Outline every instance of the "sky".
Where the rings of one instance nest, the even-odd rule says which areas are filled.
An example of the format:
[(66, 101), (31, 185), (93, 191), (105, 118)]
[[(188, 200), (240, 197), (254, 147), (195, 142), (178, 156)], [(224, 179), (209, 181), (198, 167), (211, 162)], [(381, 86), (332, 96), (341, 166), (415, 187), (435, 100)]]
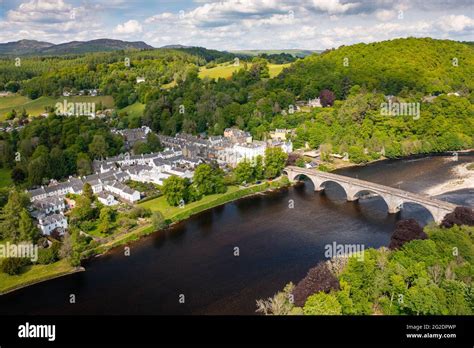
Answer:
[(465, 41), (474, 41), (474, 0), (223, 0), (217, 1), (191, 0), (0, 0), (0, 43), (26, 39), (59, 43), (77, 40), (82, 41), (103, 38), (119, 39), (129, 41), (143, 41), (155, 47), (173, 44), (178, 44), (224, 50), (251, 49), (303, 49), (320, 50), (363, 42), (367, 43), (402, 37), (427, 37)]

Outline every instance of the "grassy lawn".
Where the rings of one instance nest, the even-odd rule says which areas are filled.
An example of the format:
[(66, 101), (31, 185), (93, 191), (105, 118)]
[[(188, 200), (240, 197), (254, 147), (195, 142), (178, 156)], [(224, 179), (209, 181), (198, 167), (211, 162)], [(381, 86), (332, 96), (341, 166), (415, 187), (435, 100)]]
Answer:
[(18, 112), (20, 112), (24, 109), (32, 116), (37, 116), (45, 112), (45, 107), (50, 106), (54, 107), (57, 102), (62, 102), (66, 100), (73, 103), (80, 102), (96, 103), (97, 105), (100, 101), (106, 108), (114, 108), (114, 102), (112, 96), (99, 96), (95, 97), (87, 96), (59, 97), (60, 98), (47, 97), (43, 97), (33, 100), (23, 97), (13, 96), (11, 97), (6, 97), (0, 98), (0, 120), (4, 119), (7, 113), (14, 109)]
[(0, 168), (0, 188), (7, 187), (13, 184), (12, 183), (12, 182), (10, 174), (11, 174), (11, 171), (7, 169), (2, 168), (1, 170)]
[[(199, 73), (199, 77), (202, 78), (208, 77), (213, 79), (222, 78), (230, 78), (234, 72), (244, 68), (244, 63), (242, 63), (238, 66), (234, 66), (233, 64), (227, 65), (220, 65), (216, 67), (210, 69), (204, 68), (206, 67), (201, 68)], [(272, 78), (280, 74), (283, 69), (290, 66), (292, 64), (284, 64), (280, 65), (276, 64), (268, 64), (270, 77)], [(251, 63), (248, 63), (248, 67), (251, 68)]]
[(128, 115), (134, 117), (138, 117), (142, 116), (145, 109), (145, 104), (144, 104), (137, 102), (124, 108), (119, 110), (119, 114), (121, 112), (127, 112)]
[(0, 273), (0, 294), (16, 288), (63, 275), (73, 272), (75, 268), (70, 265), (67, 260), (61, 260), (53, 264), (45, 265), (39, 265), (27, 266), (25, 271), (21, 275), (11, 276), (4, 273)]
[(269, 69), (269, 73), (271, 78), (272, 78), (279, 75), (283, 70), (284, 69), (292, 65), (289, 63), (287, 64), (279, 64), (281, 65), (275, 64), (270, 64), (268, 65)]
[(206, 204), (213, 202), (225, 195), (238, 191), (240, 189), (236, 186), (230, 186), (225, 194), (216, 194), (203, 197), (200, 201), (193, 202), (188, 204), (183, 208), (171, 206), (167, 203), (165, 195), (160, 197), (140, 204), (139, 205), (145, 208), (148, 208), (153, 211), (160, 211), (164, 215), (165, 219), (172, 219), (176, 215)]
[(1, 97), (0, 100), (0, 108), (9, 108), (14, 107), (18, 105), (22, 105), (27, 103), (31, 101), (32, 100), (24, 96), (18, 95), (13, 95), (11, 96), (5, 97)]

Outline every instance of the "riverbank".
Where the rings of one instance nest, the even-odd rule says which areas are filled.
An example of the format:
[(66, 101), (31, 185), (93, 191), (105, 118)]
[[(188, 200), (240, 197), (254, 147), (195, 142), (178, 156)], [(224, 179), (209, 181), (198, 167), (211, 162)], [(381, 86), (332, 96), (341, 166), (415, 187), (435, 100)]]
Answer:
[[(160, 211), (163, 215), (168, 227), (183, 221), (194, 215), (219, 206), (244, 198), (281, 188), (290, 184), (286, 176), (281, 176), (275, 180), (253, 185), (246, 187), (229, 186), (227, 193), (210, 195), (205, 197), (199, 201), (193, 202), (182, 207), (172, 207), (166, 201), (166, 197), (162, 196), (139, 204), (139, 205), (152, 211)], [(104, 254), (110, 250), (119, 246), (128, 244), (141, 238), (157, 231), (150, 222), (97, 247), (86, 251), (82, 255), (84, 259)]]
[(22, 274), (14, 276), (8, 275), (4, 273), (0, 273), (0, 295), (2, 295), (21, 289), (28, 286), (75, 273), (86, 270), (82, 267), (74, 267), (70, 265), (68, 261), (63, 259), (55, 263), (46, 265), (30, 265)]
[[(424, 190), (424, 193), (433, 196), (444, 194), (444, 193), (457, 190), (474, 188), (474, 163), (464, 163), (458, 165), (450, 170), (455, 177), (455, 178), (447, 182), (441, 183)], [(452, 161), (454, 159), (447, 159), (448, 161)]]
[[(219, 206), (247, 197), (281, 188), (290, 185), (288, 180), (284, 175), (272, 181), (267, 181), (246, 187), (231, 186), (226, 193), (207, 196), (199, 201), (189, 204), (182, 208), (169, 206), (164, 196), (144, 202), (138, 205), (149, 208), (153, 211), (161, 211), (166, 221), (169, 226), (185, 220), (194, 215)], [(46, 265), (36, 265), (30, 266), (20, 275), (12, 276), (4, 273), (0, 273), (0, 296), (22, 288), (42, 282), (78, 272), (86, 270), (82, 267), (74, 267), (69, 264), (67, 260), (64, 259), (52, 264)], [(150, 222), (139, 226), (133, 230), (125, 234), (120, 235), (104, 244), (98, 246), (94, 248), (86, 250), (82, 253), (81, 258), (84, 259), (105, 254), (110, 250), (119, 246), (128, 244), (141, 238), (157, 231)]]

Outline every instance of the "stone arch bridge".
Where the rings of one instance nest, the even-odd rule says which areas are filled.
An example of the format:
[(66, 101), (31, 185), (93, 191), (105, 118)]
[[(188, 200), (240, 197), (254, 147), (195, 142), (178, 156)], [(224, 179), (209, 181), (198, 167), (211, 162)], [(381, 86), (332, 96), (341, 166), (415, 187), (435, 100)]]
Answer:
[(344, 189), (348, 201), (354, 201), (358, 200), (362, 192), (368, 192), (373, 193), (383, 198), (388, 207), (389, 213), (398, 213), (405, 203), (413, 203), (418, 204), (426, 208), (432, 215), (435, 221), (439, 224), (447, 213), (451, 213), (456, 207), (456, 205), (433, 198), (427, 195), (417, 194), (394, 188), (362, 180), (341, 175), (292, 166), (285, 167), (285, 171), (290, 181), (295, 181), (301, 176), (307, 176), (313, 183), (316, 191), (324, 190), (324, 186), (326, 182), (334, 182), (340, 185)]

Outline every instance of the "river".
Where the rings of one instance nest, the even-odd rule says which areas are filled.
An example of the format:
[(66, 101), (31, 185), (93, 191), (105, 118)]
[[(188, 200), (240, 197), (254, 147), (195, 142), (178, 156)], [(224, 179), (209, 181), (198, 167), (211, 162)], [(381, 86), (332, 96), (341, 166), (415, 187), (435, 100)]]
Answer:
[[(157, 232), (130, 245), (130, 256), (124, 256), (124, 247), (120, 247), (102, 256), (85, 262), (86, 271), (35, 285), (0, 297), (0, 314), (226, 314), (254, 314), (256, 299), (270, 297), (291, 281), (298, 282), (316, 263), (324, 258), (324, 246), (334, 242), (342, 244), (362, 244), (367, 248), (387, 245), (395, 225), (400, 219), (414, 218), (424, 225), (431, 220), (430, 212), (419, 206), (407, 204), (399, 214), (388, 214), (384, 201), (378, 197), (365, 198), (357, 202), (346, 202), (343, 190), (336, 184), (328, 183), (324, 192), (314, 192), (311, 182), (307, 181), (296, 186), (240, 200), (199, 214), (164, 231)], [(337, 173), (420, 193), (429, 187), (453, 178), (451, 170), (457, 164), (474, 161), (474, 154), (460, 156), (457, 162), (442, 156), (379, 162), (367, 166), (341, 169)], [(474, 188), (447, 193), (437, 197), (458, 204), (474, 206)], [(71, 304), (69, 300), (72, 293), (77, 303)]]

